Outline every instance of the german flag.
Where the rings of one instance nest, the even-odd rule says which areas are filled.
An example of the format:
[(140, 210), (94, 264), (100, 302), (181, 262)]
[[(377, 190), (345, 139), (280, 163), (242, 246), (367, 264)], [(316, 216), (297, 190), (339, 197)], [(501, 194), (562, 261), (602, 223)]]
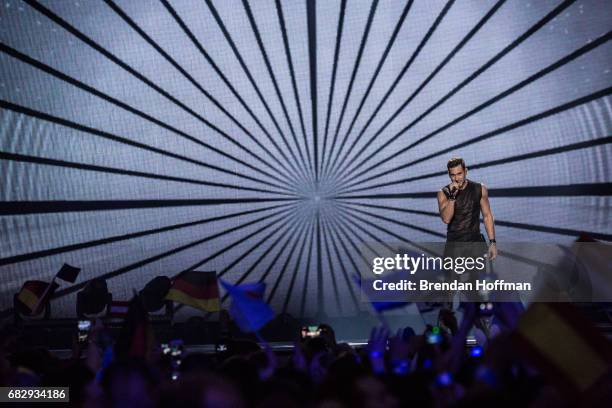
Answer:
[(521, 317), (515, 335), (515, 339), (519, 348), (562, 393), (571, 400), (583, 402), (599, 394), (607, 376), (612, 372), (612, 345), (572, 304), (557, 303), (534, 303)]
[(59, 285), (54, 282), (49, 290), (47, 290), (50, 284), (46, 282), (35, 280), (30, 280), (25, 282), (17, 296), (18, 301), (29, 310), (29, 314), (37, 314), (41, 310), (34, 310), (39, 304), (39, 309), (43, 309), (50, 298)]
[(171, 288), (166, 296), (166, 299), (206, 311), (211, 312), (220, 311), (220, 306), (219, 291), (216, 274), (215, 272), (208, 272), (188, 271), (180, 274), (175, 278)]

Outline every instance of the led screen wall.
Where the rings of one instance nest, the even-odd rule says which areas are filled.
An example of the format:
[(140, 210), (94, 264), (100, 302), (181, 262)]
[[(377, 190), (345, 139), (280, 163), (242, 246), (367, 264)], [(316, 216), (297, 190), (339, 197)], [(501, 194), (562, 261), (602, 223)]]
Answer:
[[(266, 281), (273, 309), (307, 317), (323, 311), (330, 315), (352, 315), (363, 308), (351, 276), (362, 261), (357, 251), (363, 241), (443, 241), (446, 228), (437, 215), (435, 192), (448, 181), (444, 165), (452, 155), (466, 158), (470, 178), (488, 185), (499, 241), (571, 242), (583, 231), (600, 240), (610, 240), (612, 97), (612, 9), (605, 1), (235, 1), (223, 0), (129, 1), (7, 0), (0, 2), (0, 272), (2, 276), (0, 310), (9, 315), (13, 296), (25, 279), (49, 280), (65, 261), (84, 269), (74, 285), (63, 284), (53, 302), (54, 315), (73, 316), (75, 293), (93, 277), (105, 277), (115, 299), (126, 299), (157, 274), (171, 276), (188, 269), (213, 270), (230, 282)], [(179, 316), (196, 312), (184, 308)]]

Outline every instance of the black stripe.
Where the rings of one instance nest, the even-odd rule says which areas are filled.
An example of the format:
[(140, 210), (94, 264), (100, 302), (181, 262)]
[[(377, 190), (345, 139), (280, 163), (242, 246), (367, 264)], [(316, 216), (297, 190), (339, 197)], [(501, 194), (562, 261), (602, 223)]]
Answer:
[[(284, 227), (274, 232), (279, 232), (284, 231), (276, 239), (246, 271), (236, 280), (234, 284), (239, 284), (249, 277), (249, 276), (262, 261), (267, 258), (274, 248), (279, 244), (281, 240), (285, 238), (289, 232), (293, 232), (298, 231), (298, 235), (300, 230), (301, 226), (305, 224), (306, 220), (305, 218), (299, 220), (295, 226), (292, 224), (287, 223)], [(281, 250), (276, 253), (278, 254), (282, 254), (282, 247)], [(291, 240), (288, 238), (287, 242)]]
[[(241, 225), (220, 232), (187, 244), (131, 264), (116, 270), (95, 277), (107, 280), (121, 275), (177, 253), (224, 235), (249, 226), (270, 218), (277, 216), (290, 210), (283, 210), (265, 216)], [(80, 283), (55, 292), (52, 299), (60, 298), (78, 291), (86, 286), (91, 280), (87, 280)], [(12, 308), (0, 312), (0, 317), (10, 316), (13, 312)], [(280, 220), (284, 219), (281, 216)]]
[[(512, 253), (507, 251), (500, 251), (498, 252), (498, 256), (507, 257), (516, 261), (527, 264), (533, 266), (550, 266), (536, 260), (529, 259)], [(377, 218), (381, 217), (371, 213), (367, 213), (372, 217)], [(400, 236), (391, 233), (392, 235), (401, 240)], [(371, 224), (374, 228), (380, 228), (375, 224)], [(351, 216), (356, 217), (356, 215), (350, 214)], [(385, 231), (390, 233), (388, 230)]]
[[(91, 39), (79, 31), (60, 17), (36, 1), (34, 0), (23, 0), (29, 5), (47, 17), (85, 43), (128, 72), (140, 80), (166, 98), (176, 105), (192, 115), (216, 131), (223, 135), (223, 132), (191, 109), (147, 78)], [(253, 167), (249, 165), (206, 144), (207, 147), (233, 160), (240, 162), (248, 167)], [(200, 141), (199, 144), (205, 143)]]
[[(381, 129), (374, 134), (369, 140), (373, 140), (380, 135), (385, 128), (394, 120), (401, 110), (405, 108), (446, 65), (471, 39), (487, 22), (503, 4), (506, 0), (499, 0), (489, 11), (463, 38), (444, 59), (415, 90), (401, 106), (385, 123)], [(352, 150), (365, 133), (365, 131), (378, 112), (371, 116), (366, 125), (358, 135), (345, 155), (335, 168), (339, 170), (336, 173), (339, 178), (346, 169), (341, 167), (344, 162), (349, 156)], [(354, 160), (360, 156), (369, 144), (367, 142), (355, 156)], [(394, 83), (388, 94), (396, 87)], [(381, 107), (384, 99), (379, 106)]]
[[(395, 135), (392, 139), (393, 140), (401, 134), (409, 129), (446, 101), (466, 85), (498, 61), (513, 49), (519, 45), (565, 9), (576, 0), (569, 0), (563, 3), (540, 20), (528, 30), (492, 58), (449, 92), (408, 125)], [(371, 159), (375, 155), (382, 149), (378, 149), (359, 163), (358, 166), (352, 168), (347, 174), (351, 174)], [(351, 180), (358, 176), (353, 176), (347, 181)], [(356, 160), (357, 156), (353, 159)]]
[(301, 160), (300, 162), (305, 173), (308, 173), (308, 166), (304, 157), (301, 147), (299, 143), (282, 94), (278, 85), (278, 82), (270, 62), (269, 58), (262, 40), (260, 32), (249, 4), (247, 0), (242, 0), (243, 6), (245, 10), (259, 48), (264, 60), (265, 65), (273, 85), (276, 94), (279, 100), (284, 115), (287, 122), (299, 156)]
[[(121, 269), (98, 276), (98, 278), (108, 279), (113, 278), (122, 274), (150, 263), (193, 247), (220, 237), (227, 235), (236, 231), (280, 215), (293, 210), (292, 208), (281, 210), (264, 216), (252, 221), (225, 230), (165, 252), (130, 265)], [(57, 292), (53, 298), (61, 297), (74, 292), (85, 286), (88, 282), (83, 282), (78, 284)], [(269, 227), (283, 220), (286, 217), (282, 216), (277, 220), (273, 221), (265, 227)], [(188, 271), (198, 267), (202, 263), (198, 263), (191, 268), (186, 269), (180, 272)], [(254, 234), (250, 234), (242, 238), (241, 241), (250, 237)], [(236, 244), (232, 244), (223, 249), (225, 251)]]
[[(355, 237), (360, 238), (344, 220), (340, 216), (334, 218), (334, 223), (337, 227), (338, 236), (340, 237), (340, 232), (353, 249), (356, 255), (350, 255), (349, 251), (343, 239), (338, 240), (345, 253), (346, 257), (352, 265), (356, 276), (360, 276), (360, 269), (356, 264), (355, 259), (360, 259), (368, 268), (369, 266), (368, 260), (364, 257), (363, 252), (355, 243), (346, 230), (351, 228), (351, 232)], [(368, 244), (364, 239), (362, 244), (372, 252), (376, 252)]]
[[(390, 252), (396, 252), (395, 248), (388, 245), (386, 241), (380, 239), (373, 234), (357, 224), (356, 222), (348, 218), (347, 215), (375, 229), (390, 235), (402, 243), (405, 243), (422, 250), (431, 252), (431, 248), (426, 248), (419, 244), (393, 232), (377, 224), (373, 223), (352, 213), (355, 212), (359, 212), (366, 215), (401, 225), (411, 229), (416, 229), (434, 235), (438, 236), (442, 235), (434, 231), (425, 229), (407, 224), (402, 223), (371, 213), (344, 206), (346, 210), (346, 215), (342, 214), (350, 223), (383, 246)], [(372, 248), (368, 246), (369, 251), (376, 253), (379, 256), (377, 252), (372, 250)], [(443, 254), (436, 254), (440, 256)]]
[(183, 272), (190, 271), (198, 268), (206, 263), (211, 261), (220, 255), (222, 255), (231, 249), (247, 241), (253, 237), (259, 234), (280, 222), (284, 222), (287, 218), (286, 216), (278, 219), (269, 223), (258, 229), (244, 236), (214, 253), (186, 268), (178, 274)]
[[(266, 235), (256, 243), (237, 257), (230, 263), (220, 271), (218, 273), (217, 277), (222, 277), (234, 267), (239, 264), (249, 255), (255, 250), (260, 247), (263, 243), (268, 242), (273, 235), (279, 232), (279, 229), (274, 229), (273, 231)], [(286, 225), (292, 223), (295, 218), (297, 217), (297, 213), (294, 211), (291, 215), (284, 220)]]
[(496, 225), (520, 229), (563, 235), (571, 236), (576, 238), (585, 233), (595, 239), (600, 240), (612, 241), (612, 234), (608, 234), (589, 231), (577, 230), (563, 228), (529, 224), (498, 220), (494, 220)]
[[(529, 265), (536, 266), (547, 266), (547, 265), (537, 261), (522, 257), (518, 255), (511, 253), (507, 251), (499, 251), (498, 255), (510, 258)], [(366, 223), (374, 228), (381, 229), (378, 225), (372, 223), (368, 223), (368, 222), (358, 217), (353, 214), (348, 214), (353, 217), (357, 218), (361, 221)], [(389, 230), (384, 229), (384, 231), (390, 234), (398, 239), (403, 240), (402, 237), (389, 231)], [(375, 218), (381, 218), (381, 217), (372, 213), (365, 213), (368, 215)], [(390, 222), (395, 222), (394, 220), (390, 220)], [(350, 210), (355, 210), (354, 208)]]
[[(343, 259), (348, 259), (353, 268), (353, 277), (361, 280), (361, 275), (359, 267), (355, 263), (354, 259), (357, 258), (361, 259), (366, 267), (369, 268), (369, 262), (364, 256), (361, 249), (359, 249), (345, 229), (350, 229), (351, 234), (359, 238), (350, 225), (347, 225), (345, 221), (338, 217), (334, 217), (333, 222), (333, 228), (338, 237), (338, 241), (344, 251), (346, 258)], [(354, 256), (350, 255), (349, 251), (343, 240), (340, 236), (341, 233), (353, 248), (356, 254)], [(352, 281), (346, 284), (355, 291), (359, 291), (359, 283)], [(364, 241), (363, 245), (369, 249), (373, 253), (377, 254), (377, 252)], [(361, 309), (357, 303), (356, 299), (353, 294), (357, 313), (360, 313)]]
[(270, 139), (276, 148), (296, 174), (301, 173), (304, 182), (308, 184), (308, 177), (306, 173), (300, 172), (294, 164), (298, 162), (298, 160), (290, 146), (284, 134), (263, 95), (240, 53), (218, 12), (210, 0), (205, 0), (207, 6), (233, 52), (239, 63), (246, 75), (275, 126), (280, 136), (288, 150), (293, 160), (290, 160), (286, 155), (284, 151), (280, 149), (274, 138)]
[(292, 86), (299, 116), (300, 124), (304, 140), (304, 144), (307, 158), (311, 170), (313, 170), (311, 160), (312, 160), (308, 146), (309, 145), (306, 132), (303, 112), (297, 85), (290, 47), (288, 38), (286, 25), (280, 0), (275, 0), (276, 8), (282, 35), (284, 48), (291, 79)]
[[(299, 237), (306, 226), (306, 223), (304, 223), (297, 234), (291, 234), (290, 238), (285, 242), (282, 248), (278, 252), (279, 256), (274, 257), (274, 259), (263, 274), (259, 277), (258, 282), (265, 282), (265, 281), (276, 265), (276, 264), (284, 254), (292, 254)], [(286, 252), (285, 250), (295, 238), (295, 242), (293, 250)]]
[[(106, 4), (150, 45), (185, 78), (197, 89), (239, 128), (252, 140), (257, 143), (257, 140), (245, 126), (241, 123), (212, 95), (199, 83), (175, 60), (164, 50), (149, 36), (144, 31), (136, 22), (132, 19), (116, 4), (111, 0), (104, 0)], [(243, 144), (238, 142), (228, 134), (199, 115), (194, 116), (219, 133), (224, 139), (264, 164), (278, 171), (266, 161), (254, 153)]]
[[(164, 156), (170, 157), (235, 176), (250, 180), (266, 185), (275, 187), (284, 190), (287, 188), (268, 182), (230, 170), (177, 154), (138, 142), (100, 130), (90, 127), (42, 112), (38, 111), (6, 101), (0, 99), (0, 108), (9, 110), (63, 126), (71, 128), (75, 130), (93, 135), (109, 140), (138, 148), (160, 154)], [(218, 154), (224, 155), (228, 154), (218, 150)], [(211, 146), (210, 149), (217, 150)]]
[[(360, 226), (347, 216), (349, 215), (354, 217), (354, 215), (344, 211), (339, 213), (340, 217), (336, 218), (340, 225), (344, 226), (346, 228), (356, 237), (361, 238), (355, 231), (354, 228), (366, 234), (369, 238), (382, 245), (389, 251), (393, 251), (393, 248), (386, 243), (382, 241)], [(361, 244), (370, 252), (380, 256), (380, 253), (374, 248), (370, 246), (367, 240), (363, 239), (362, 240)], [(351, 244), (355, 250), (359, 253), (361, 258), (365, 264), (369, 266), (369, 262), (362, 253), (363, 251), (354, 244), (352, 241)]]
[[(367, 215), (402, 226), (411, 229), (426, 233), (432, 235), (445, 238), (446, 235), (433, 230), (417, 226), (412, 224), (406, 223), (393, 219), (353, 208), (346, 205), (342, 204), (342, 208), (352, 211), (355, 211)], [(404, 237), (402, 237), (378, 225), (362, 220), (364, 222), (370, 226), (380, 229), (385, 232), (401, 240), (401, 241), (410, 243), (416, 245), (414, 242)], [(351, 215), (359, 220), (360, 218), (355, 215)]]
[[(326, 216), (326, 224), (329, 230), (330, 240), (335, 255), (338, 261), (338, 265), (340, 268), (344, 276), (347, 289), (351, 297), (352, 302), (356, 312), (358, 313), (360, 310), (359, 303), (355, 294), (355, 290), (356, 290), (354, 282), (352, 282), (350, 278), (344, 263), (342, 260), (347, 258), (342, 258), (339, 251), (336, 241), (340, 239), (338, 233), (336, 229), (336, 221), (334, 217), (330, 217), (328, 221)], [(348, 252), (345, 256), (349, 257)]]
[(295, 242), (292, 248), (289, 252), (289, 254), (294, 254), (300, 240), (303, 241), (302, 242), (297, 259), (292, 256), (287, 256), (285, 261), (282, 267), (278, 270), (278, 274), (270, 291), (267, 298), (267, 303), (271, 303), (271, 302), (274, 297), (282, 279), (287, 271), (288, 266), (291, 261), (295, 261), (296, 267), (299, 265), (299, 261), (301, 258), (307, 239), (307, 233), (306, 229), (302, 229), (298, 238)]
[[(180, 17), (168, 2), (167, 0), (160, 0), (165, 7), (177, 23), (217, 74), (229, 89), (243, 107), (267, 137), (269, 141), (272, 137), (269, 132), (264, 126), (259, 119), (245, 101), (212, 58), (206, 51), (202, 45)], [(281, 174), (286, 178), (291, 179), (287, 174), (291, 173), (284, 163), (281, 162), (276, 155), (272, 154), (271, 151), (256, 138), (254, 140), (260, 148), (266, 152), (277, 164), (281, 166), (286, 173)]]
[[(331, 144), (330, 145), (330, 149), (329, 162), (333, 162), (333, 158), (339, 132), (353, 87), (354, 83), (368, 38), (369, 34), (378, 4), (378, 0), (374, 0), (371, 6), (366, 24), (361, 40), (357, 56), (353, 68), (346, 93), (344, 99), (340, 114)], [(342, 141), (341, 149), (343, 147), (348, 135), (345, 136)]]
[[(241, 262), (249, 255), (255, 250), (260, 247), (263, 243), (267, 242), (271, 237), (280, 230), (276, 229), (271, 232), (262, 238), (239, 256), (235, 258), (231, 263), (227, 265), (218, 273), (218, 277), (221, 277), (231, 270), (235, 266)], [(295, 216), (293, 213), (291, 217), (287, 217), (286, 222), (290, 222)]]
[[(612, 86), (586, 96), (574, 100), (526, 118), (471, 139), (422, 157), (392, 169), (392, 173), (416, 164), (465, 147), (485, 140), (504, 133), (538, 121), (584, 104), (589, 103), (595, 100), (606, 96), (612, 93)], [(389, 173), (391, 171), (385, 171), (369, 178), (349, 184), (345, 188), (349, 188)]]
[(299, 315), (304, 317), (306, 308), (306, 301), (308, 294), (309, 283), (308, 284), (311, 267), (312, 255), (314, 248), (314, 227), (315, 229), (314, 213), (311, 213), (310, 219), (313, 230), (309, 251), (309, 253), (306, 265), (306, 270), (304, 276), (302, 287), (302, 297), (300, 303), (300, 311)]
[[(408, 0), (397, 23), (378, 64), (362, 98), (347, 130), (341, 146), (336, 156), (338, 158), (341, 154), (345, 143), (352, 131), (358, 117), (365, 103), (382, 68), (395, 41), (413, 3), (413, 0)], [(361, 132), (352, 143), (342, 160), (330, 161), (328, 162), (333, 163), (331, 170), (327, 171), (327, 175), (333, 177), (334, 169), (339, 168), (348, 155), (349, 155), (362, 134)]]
[[(302, 264), (298, 261), (295, 268), (293, 275), (291, 279), (287, 293), (285, 296), (285, 300), (283, 304), (282, 313), (286, 313), (289, 305), (289, 303), (292, 298), (292, 294), (298, 274), (298, 266)], [(306, 274), (310, 267), (310, 262), (312, 254), (312, 250), (314, 242), (314, 223), (310, 223), (312, 227), (310, 231), (310, 244), (308, 244), (308, 250), (307, 259), (305, 267)], [(303, 285), (304, 289), (307, 284), (305, 283), (306, 284)], [(301, 260), (301, 256), (299, 259)], [(301, 292), (304, 293), (304, 291)]]
[[(400, 73), (372, 114), (361, 131), (358, 137), (361, 137), (372, 122), (403, 76), (407, 71), (415, 59), (443, 19), (450, 8), (453, 4), (455, 0), (449, 0), (436, 19)], [(356, 161), (370, 144), (370, 142), (378, 135), (378, 132), (370, 139), (347, 165), (348, 166)], [(337, 185), (343, 180), (343, 175), (336, 172), (335, 177)], [(344, 158), (345, 161), (348, 156), (348, 154)], [(353, 169), (349, 174), (355, 170)]]
[[(436, 19), (423, 38), (407, 62), (398, 76), (393, 83), (368, 120), (360, 133), (360, 135), (364, 133), (379, 112), (382, 107), (414, 61), (420, 53), (443, 19), (456, 0), (449, 0), (439, 14)], [(353, 164), (360, 155), (356, 155), (352, 160)], [(335, 177), (339, 179), (341, 177), (337, 176)], [(369, 142), (364, 145), (369, 145)], [(370, 141), (374, 139), (375, 138), (371, 138)]]
[[(584, 184), (556, 185), (552, 186), (536, 186), (489, 189), (489, 196), (494, 197), (558, 197), (581, 196), (608, 196), (612, 195), (612, 184), (608, 183), (586, 183)], [(438, 192), (413, 192), (411, 193), (398, 193), (380, 194), (339, 196), (336, 198), (340, 200), (363, 199), (381, 199), (414, 198), (435, 198)]]
[(292, 204), (281, 204), (270, 207), (239, 212), (185, 223), (175, 224), (169, 226), (126, 234), (113, 236), (96, 240), (42, 250), (13, 256), (0, 259), (0, 266), (33, 260), (45, 257), (59, 254), (88, 248), (122, 241), (165, 232), (204, 224), (216, 221), (247, 215), (291, 205)]
[(332, 260), (329, 242), (328, 237), (330, 231), (329, 227), (325, 221), (324, 213), (322, 215), (322, 222), (324, 230), (323, 237), (326, 256), (328, 267), (328, 272), (331, 277), (334, 294), (334, 297), (336, 301), (336, 305), (338, 309), (338, 313), (343, 314), (342, 304), (340, 300), (341, 296), (339, 292), (338, 285), (336, 278), (336, 272)]
[[(232, 156), (220, 150), (213, 147), (207, 143), (141, 111), (90, 86), (51, 67), (20, 52), (6, 44), (0, 43), (0, 51), (5, 53), (44, 72), (81, 89), (106, 101), (126, 110), (179, 136), (199, 145), (212, 150), (222, 155), (227, 158), (243, 163)], [(274, 175), (263, 171), (253, 166), (247, 164), (250, 168), (282, 183), (289, 185), (287, 182), (280, 179)], [(268, 166), (276, 171), (276, 167)]]
[[(511, 163), (534, 158), (543, 157), (566, 152), (608, 144), (612, 142), (612, 135), (600, 138), (553, 148), (541, 150), (533, 152), (504, 158), (481, 163), (473, 164), (469, 166), (470, 170)], [(338, 193), (347, 194), (392, 185), (405, 183), (428, 178), (448, 175), (447, 171), (439, 171), (389, 182), (382, 183), (357, 189), (346, 191), (341, 191)]]
[(316, 250), (317, 252), (316, 257), (317, 287), (317, 315), (321, 315), (325, 313), (325, 304), (323, 278), (322, 268), (321, 237), (320, 216), (320, 212), (318, 208), (317, 210), (315, 219), (316, 225)]
[[(496, 219), (494, 223), (498, 226), (502, 226), (521, 229), (564, 235), (576, 237), (584, 233), (586, 233), (596, 239), (612, 241), (612, 235), (608, 234), (588, 231), (573, 230), (571, 229), (521, 223), (507, 221)], [(416, 214), (429, 216), (438, 218), (439, 214), (435, 212), (429, 212), (389, 206), (373, 205), (362, 203), (347, 203), (347, 205), (355, 205), (367, 207)], [(397, 223), (397, 221), (387, 218), (386, 221)], [(366, 213), (369, 215), (379, 217), (371, 213)], [(432, 232), (424, 231), (430, 233)]]
[(114, 200), (72, 201), (3, 201), (0, 210), (0, 216), (32, 214), (42, 214), (62, 212), (102, 211), (132, 209), (161, 208), (187, 206), (201, 206), (271, 202), (284, 201), (294, 201), (293, 199), (283, 198), (220, 198), (218, 199), (183, 199), (161, 200)]
[(401, 208), (382, 205), (367, 204), (360, 202), (347, 202), (342, 204), (350, 205), (354, 205), (371, 208), (391, 210), (413, 214), (420, 215), (435, 216), (439, 216), (439, 214), (434, 212), (428, 211), (417, 210), (408, 208)]
[[(406, 147), (399, 149), (389, 156), (352, 177), (351, 179), (357, 178), (380, 165), (400, 155), (471, 116), (492, 105), (552, 72), (558, 69), (612, 39), (612, 32), (608, 32), (607, 34), (569, 54), (554, 63), (532, 75), (501, 93), (474, 108), (432, 132), (420, 138)], [(383, 149), (399, 138), (404, 133), (408, 130), (429, 112), (434, 109), (430, 109), (401, 130), (374, 152), (364, 159), (361, 164), (353, 169), (353, 171), (368, 161)]]
[(311, 106), (312, 120), (313, 142), (314, 164), (315, 176), (315, 183), (318, 183), (319, 178), (318, 169), (318, 119), (317, 96), (317, 73), (316, 28), (316, 0), (306, 0), (307, 14), (308, 37), (309, 55), (310, 88), (311, 94)]
[(0, 152), (0, 160), (7, 160), (19, 162), (54, 166), (87, 171), (93, 171), (114, 174), (118, 174), (136, 177), (140, 177), (158, 180), (162, 180), (209, 186), (241, 190), (275, 194), (287, 196), (293, 196), (293, 194), (286, 193), (241, 186), (223, 183), (217, 183), (194, 179), (156, 174), (94, 165), (46, 158), (18, 154), (5, 152)]
[[(257, 261), (238, 278), (234, 283), (236, 285), (242, 283), (252, 272), (255, 268), (275, 246), (279, 243), (281, 239), (285, 237), (289, 231), (292, 231), (292, 228), (287, 228), (284, 233), (279, 236), (273, 244), (259, 257)], [(258, 282), (263, 282), (272, 269), (280, 257), (274, 257), (273, 260)], [(297, 236), (295, 233), (288, 238), (278, 253), (280, 254), (284, 253), (285, 248), (286, 248), (293, 238)], [(221, 300), (223, 302), (229, 297), (229, 293), (226, 293)], [(299, 222), (303, 225), (305, 224), (305, 219)]]
[(325, 155), (327, 148), (327, 140), (329, 128), (332, 107), (333, 105), (334, 93), (336, 81), (338, 62), (342, 40), (342, 36), (347, 0), (342, 0), (340, 6), (340, 11), (337, 29), (333, 64), (332, 67), (332, 72), (330, 88), (328, 99), (327, 108), (325, 128), (325, 132), (323, 136), (323, 144), (321, 160), (321, 169), (323, 174), (324, 168), (323, 163), (327, 168), (327, 163), (325, 163)]

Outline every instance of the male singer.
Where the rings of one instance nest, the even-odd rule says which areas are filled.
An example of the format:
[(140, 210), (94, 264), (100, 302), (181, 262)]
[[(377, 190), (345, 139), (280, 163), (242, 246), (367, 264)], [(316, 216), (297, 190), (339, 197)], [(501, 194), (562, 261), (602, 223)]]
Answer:
[[(467, 179), (467, 169), (463, 158), (452, 158), (446, 163), (451, 183), (440, 190), (437, 194), (440, 215), (444, 223), (448, 225), (447, 230), (447, 244), (453, 242), (483, 242), (483, 253), (487, 251), (489, 260), (494, 260), (497, 255), (493, 214), (490, 207), (487, 190), (485, 186)], [(489, 239), (488, 250), (484, 246), (486, 242), (480, 231), (480, 223), (479, 218), (482, 211), (486, 232)]]

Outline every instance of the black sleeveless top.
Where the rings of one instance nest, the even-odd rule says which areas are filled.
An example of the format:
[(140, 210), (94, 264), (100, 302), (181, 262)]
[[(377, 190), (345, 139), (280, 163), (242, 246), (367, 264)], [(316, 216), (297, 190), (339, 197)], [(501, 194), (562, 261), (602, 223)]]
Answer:
[[(480, 213), (481, 211), (480, 202), (482, 195), (482, 184), (467, 180), (467, 185), (457, 196), (454, 209), (454, 215), (447, 227), (447, 240), (452, 241), (475, 242), (480, 240)], [(448, 198), (450, 192), (447, 185), (442, 190)]]

